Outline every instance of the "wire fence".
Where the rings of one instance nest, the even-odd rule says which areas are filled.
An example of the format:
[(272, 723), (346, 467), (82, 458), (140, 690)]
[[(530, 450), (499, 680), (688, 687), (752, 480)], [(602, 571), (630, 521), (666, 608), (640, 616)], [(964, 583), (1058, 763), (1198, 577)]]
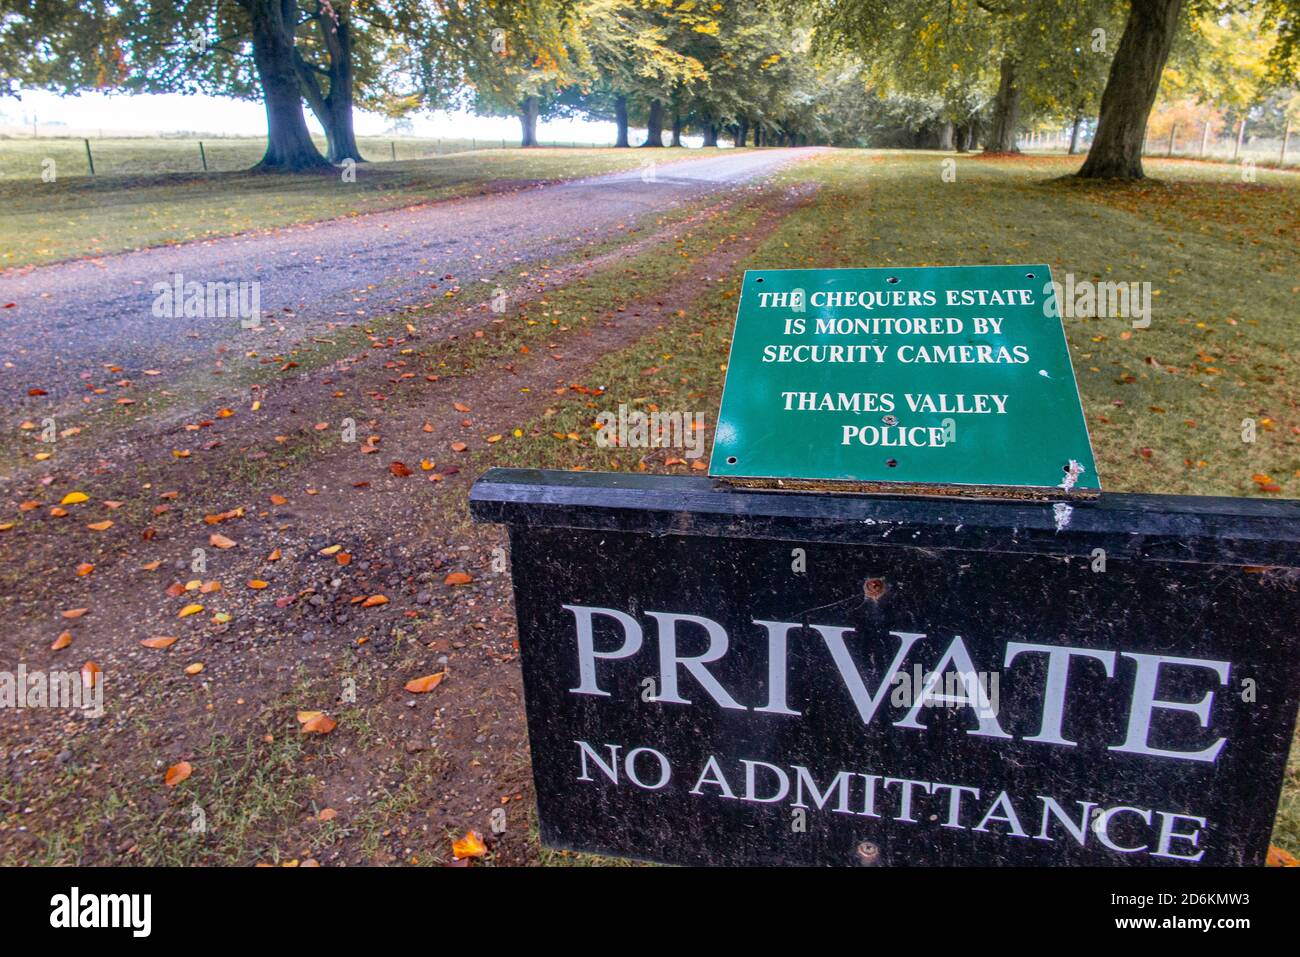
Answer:
[[(231, 172), (249, 169), (260, 160), (266, 147), (263, 137), (134, 137), (0, 136), (0, 179), (11, 180), (48, 178), (50, 169), (58, 175), (142, 175), (176, 173)], [(357, 137), (361, 155), (369, 162), (403, 162), (471, 151), (521, 148), (520, 139), (474, 138)], [(581, 148), (611, 144), (587, 144), (570, 141), (541, 141), (540, 146)], [(325, 140), (317, 139), (317, 146), (324, 152)]]
[[(1142, 155), (1154, 158), (1164, 157), (1202, 159), (1230, 163), (1248, 160), (1258, 165), (1295, 168), (1300, 165), (1300, 128), (1283, 137), (1246, 137), (1240, 140), (1235, 134), (1217, 136), (1202, 128), (1174, 128), (1148, 135)], [(1064, 152), (1068, 150), (1070, 139), (1068, 132), (1034, 133), (1021, 137), (1017, 144), (1026, 151)], [(1091, 141), (1081, 138), (1076, 150), (1080, 155), (1086, 154)]]

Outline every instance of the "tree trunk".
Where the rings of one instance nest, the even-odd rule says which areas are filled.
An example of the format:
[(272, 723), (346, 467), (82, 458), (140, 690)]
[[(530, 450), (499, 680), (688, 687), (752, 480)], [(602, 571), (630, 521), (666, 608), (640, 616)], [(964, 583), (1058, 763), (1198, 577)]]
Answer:
[(619, 148), (629, 148), (629, 127), (627, 107), (627, 99), (625, 95), (620, 94), (615, 97), (615, 116), (617, 127), (617, 138), (615, 146)]
[(717, 141), (718, 127), (712, 120), (706, 119), (703, 125), (703, 147), (708, 148), (717, 148)]
[(304, 97), (325, 131), (327, 139), (327, 157), (332, 164), (339, 164), (348, 159), (358, 162), (364, 162), (356, 142), (353, 126), (353, 84), (350, 25), (344, 17), (334, 16), (322, 5), (312, 17), (318, 26), (328, 57), (328, 66), (323, 70), (329, 84), (328, 92), (322, 94), (318, 80), (319, 70), (307, 62), (295, 46), (294, 57)]
[(1081, 130), (1082, 118), (1082, 114), (1076, 114), (1073, 121), (1069, 145), (1068, 154), (1073, 155), (1077, 153)]
[(657, 100), (652, 100), (650, 104), (647, 122), (647, 137), (642, 147), (662, 147), (663, 119), (663, 104)]
[(747, 145), (749, 130), (749, 124), (747, 119), (742, 118), (738, 123), (737, 134), (735, 145), (738, 147), (743, 147)]
[(521, 125), (521, 146), (526, 148), (538, 146), (536, 131), (539, 109), (539, 104), (537, 95), (526, 96), (520, 105), (519, 114)]
[(940, 126), (939, 135), (938, 149), (942, 151), (952, 151), (954, 147), (954, 123), (950, 120), (944, 120)]
[(263, 92), (268, 124), (268, 142), (263, 158), (255, 168), (259, 170), (288, 171), (329, 168), (330, 164), (319, 152), (310, 137), (302, 110), (301, 91), (295, 63), (294, 35), (297, 13), (295, 0), (240, 0), (249, 16), (252, 34), (254, 63)]
[(966, 153), (969, 149), (969, 127), (965, 124), (960, 124), (955, 127), (954, 143), (956, 152), (961, 153)]
[(1002, 59), (1000, 66), (1000, 83), (995, 100), (990, 133), (985, 146), (985, 152), (1013, 153), (1019, 151), (1016, 141), (1016, 133), (1021, 92), (1016, 78), (1016, 62), (1008, 56)]
[(1084, 178), (1144, 178), (1141, 157), (1147, 124), (1175, 32), (1183, 0), (1130, 0), (1130, 10), (1101, 101), (1098, 126), (1086, 160), (1078, 175)]
[(681, 137), (683, 126), (683, 121), (679, 110), (674, 108), (672, 119), (670, 147), (682, 147)]

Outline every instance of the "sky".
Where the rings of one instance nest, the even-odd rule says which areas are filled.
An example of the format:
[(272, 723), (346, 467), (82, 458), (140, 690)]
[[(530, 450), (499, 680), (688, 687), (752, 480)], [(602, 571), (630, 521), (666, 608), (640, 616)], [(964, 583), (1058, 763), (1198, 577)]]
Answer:
[[(20, 99), (0, 99), (0, 127), (30, 126), (35, 116), (43, 135), (58, 135), (50, 124), (63, 124), (70, 135), (95, 136), (101, 129), (106, 136), (118, 133), (185, 132), (232, 135), (264, 136), (267, 128), (262, 103), (206, 95), (152, 94), (129, 95), (89, 92), (76, 96), (63, 96), (43, 91), (24, 91)], [(520, 122), (510, 117), (485, 117), (468, 114), (425, 113), (412, 116), (412, 136), (472, 138), (519, 140)], [(579, 119), (540, 120), (537, 134), (542, 142), (552, 141), (609, 144), (615, 139), (614, 124)], [(383, 135), (392, 123), (387, 117), (357, 111), (353, 120), (358, 136)], [(310, 111), (304, 108), (310, 129), (317, 133), (323, 132)]]

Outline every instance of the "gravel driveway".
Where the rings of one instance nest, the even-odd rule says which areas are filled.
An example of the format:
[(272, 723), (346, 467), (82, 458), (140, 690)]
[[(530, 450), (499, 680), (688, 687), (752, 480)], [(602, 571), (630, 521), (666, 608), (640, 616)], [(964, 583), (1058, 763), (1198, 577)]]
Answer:
[[(59, 404), (106, 378), (135, 378), (148, 369), (161, 385), (187, 366), (253, 350), (264, 356), (283, 352), (305, 337), (390, 312), (404, 305), (437, 300), (453, 288), (512, 279), (540, 259), (562, 255), (606, 235), (641, 216), (742, 185), (812, 151), (773, 149), (681, 161), (564, 183), (292, 227), (32, 268), (0, 276), (0, 302), (15, 304), (4, 310), (0, 336), (0, 393), (23, 404), (30, 388), (48, 391), (41, 404)], [(254, 282), (262, 316), (260, 328), (243, 328), (239, 316), (184, 315), (188, 292), (182, 285), (169, 316), (154, 284), (175, 290), (180, 283), (246, 283), (244, 303), (251, 304)]]

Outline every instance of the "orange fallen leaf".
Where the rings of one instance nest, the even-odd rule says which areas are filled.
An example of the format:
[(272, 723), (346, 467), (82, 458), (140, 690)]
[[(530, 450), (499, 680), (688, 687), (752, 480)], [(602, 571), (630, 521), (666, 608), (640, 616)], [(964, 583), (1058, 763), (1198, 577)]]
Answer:
[(390, 473), (397, 477), (409, 477), (412, 473), (410, 468), (400, 461), (394, 461), (390, 463), (389, 469)]
[(452, 845), (453, 855), (456, 860), (483, 857), (486, 853), (486, 846), (475, 830), (469, 830), (464, 838), (454, 841)]
[(140, 644), (144, 647), (151, 649), (164, 649), (169, 647), (177, 641), (178, 637), (164, 636), (159, 636), (141, 640)]
[(326, 807), (317, 814), (317, 819), (322, 822), (326, 822), (335, 818), (338, 813), (336, 809)]
[(54, 641), (51, 646), (51, 650), (61, 650), (69, 646), (72, 642), (72, 634), (68, 631), (64, 631)]
[(104, 520), (104, 521), (88, 524), (87, 528), (94, 531), (104, 531), (112, 527), (114, 523), (110, 520)]
[(327, 734), (333, 731), (337, 726), (337, 721), (322, 713), (303, 723), (300, 729), (301, 733), (306, 733)]
[(83, 687), (88, 688), (94, 688), (98, 682), (98, 677), (101, 673), (100, 667), (92, 661), (87, 661), (82, 667), (81, 672), (81, 676)]
[(270, 562), (274, 562), (280, 560), (281, 556), (281, 551), (279, 547), (276, 547), (268, 556), (266, 560)]
[(464, 572), (452, 572), (445, 577), (444, 584), (452, 586), (467, 584), (473, 581), (472, 576)]
[(174, 787), (181, 783), (190, 777), (193, 770), (192, 765), (188, 762), (182, 761), (166, 769), (164, 780), (164, 784), (168, 787)]
[(328, 546), (318, 551), (319, 555), (328, 557), (337, 553), (341, 550), (342, 546), (337, 544), (335, 545)]
[(272, 505), (281, 506), (287, 504), (288, 500), (283, 496), (279, 494), (271, 494), (269, 498)]
[(192, 676), (201, 673), (205, 667), (203, 663), (194, 663), (184, 668), (185, 674)]
[(439, 685), (446, 675), (445, 670), (436, 673), (413, 679), (405, 684), (405, 690), (412, 693), (426, 693), (434, 689)]
[(335, 557), (338, 564), (342, 566), (346, 566), (350, 564), (352, 557), (348, 552), (340, 552)]
[(85, 615), (90, 610), (87, 608), (76, 608), (66, 610), (61, 613), (62, 617), (66, 619), (77, 619)]
[(453, 408), (457, 411), (463, 413), (467, 413), (471, 411), (470, 407), (459, 402), (453, 403)]
[(227, 549), (235, 547), (236, 542), (218, 533), (212, 533), (209, 540), (211, 545), (220, 549)]
[(451, 449), (456, 452), (464, 452), (468, 447), (466, 443), (461, 441), (458, 441), (451, 444)]
[(156, 560), (147, 563), (141, 566), (142, 570), (149, 571), (156, 571), (162, 564), (161, 560)]
[(363, 608), (378, 606), (388, 603), (387, 597), (381, 594), (377, 594), (365, 598), (361, 604)]
[(266, 581), (258, 579), (252, 579), (247, 582), (248, 588), (256, 590), (260, 590), (268, 587), (268, 583)]
[(1271, 844), (1267, 853), (1266, 862), (1266, 866), (1271, 867), (1300, 867), (1300, 860), (1293, 855), (1281, 848)]
[(97, 567), (92, 563), (82, 562), (76, 568), (77, 577), (83, 577), (90, 574)]
[(200, 585), (199, 590), (202, 594), (209, 594), (221, 591), (221, 586), (219, 581), (209, 581)]

